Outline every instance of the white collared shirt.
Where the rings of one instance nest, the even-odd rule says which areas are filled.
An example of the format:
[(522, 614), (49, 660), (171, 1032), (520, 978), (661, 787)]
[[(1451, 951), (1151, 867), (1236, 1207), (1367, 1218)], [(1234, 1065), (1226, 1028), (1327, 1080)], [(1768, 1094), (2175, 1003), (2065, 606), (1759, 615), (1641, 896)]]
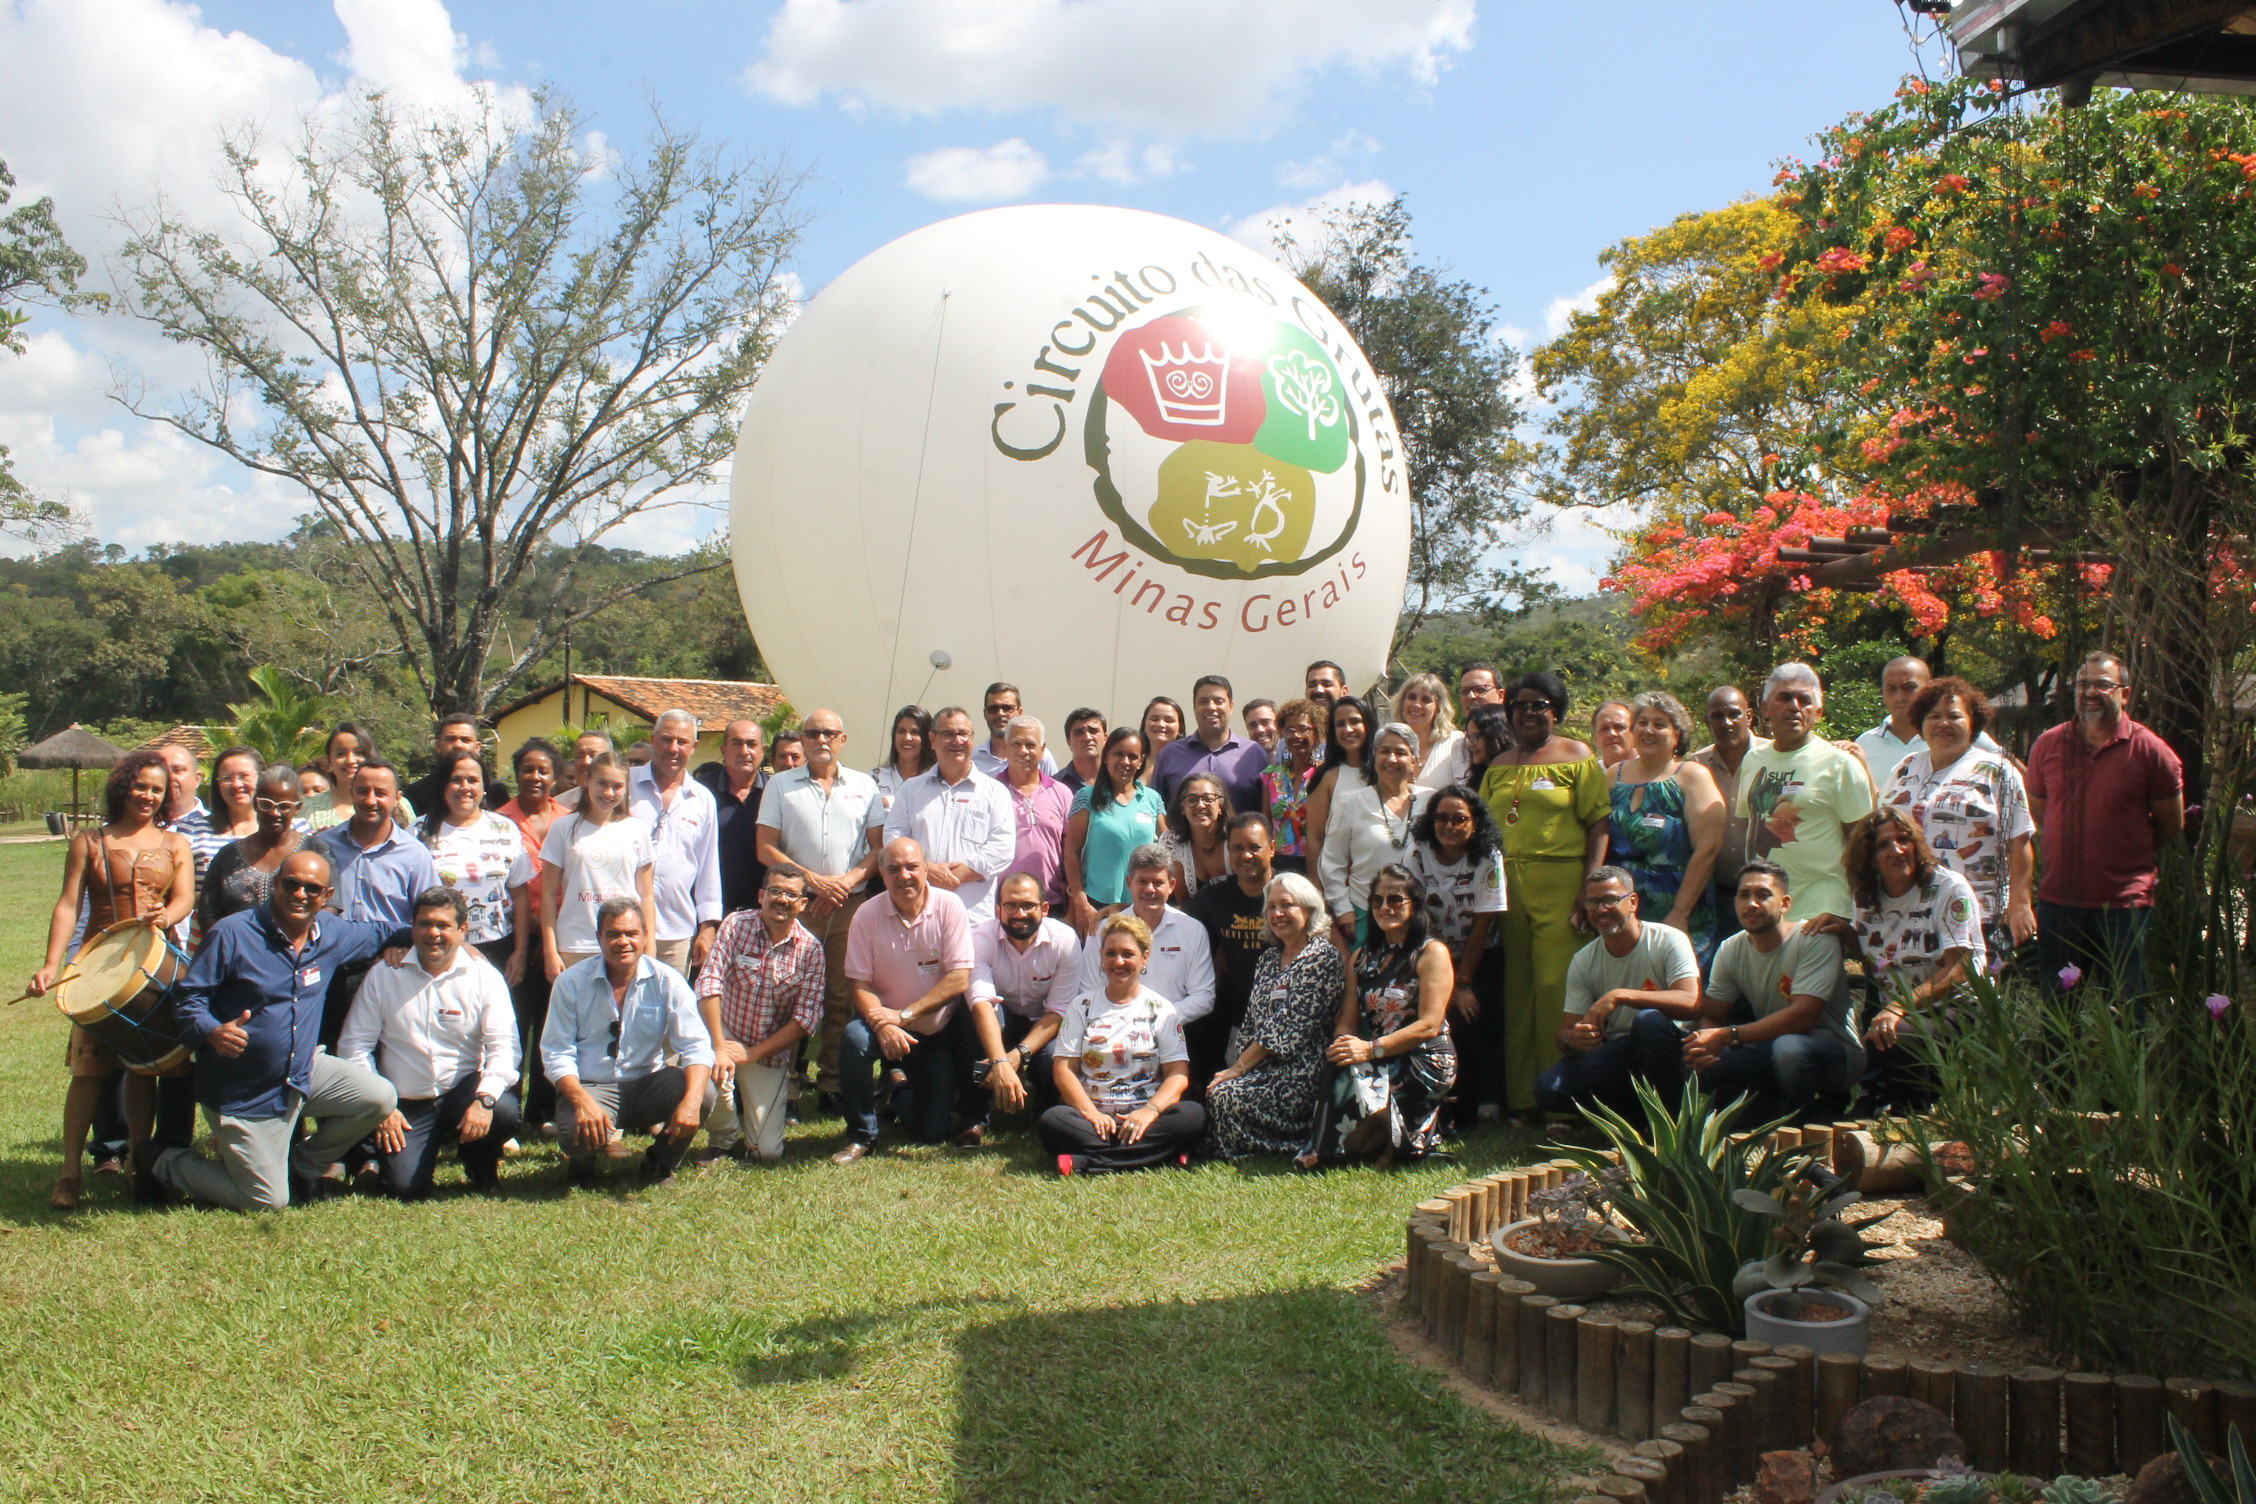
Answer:
[(1080, 942), (1072, 927), (1054, 918), (1044, 918), (1032, 942), (1022, 952), (1003, 931), (999, 917), (992, 917), (976, 926), (972, 934), (974, 961), (967, 997), (970, 1002), (994, 1001), (1011, 1014), (1036, 1020), (1045, 1012), (1060, 1012), (1076, 996)]
[(520, 1060), (515, 1014), (508, 986), (499, 971), (465, 943), (447, 968), (434, 975), (426, 971), (419, 955), (396, 967), (380, 964), (370, 968), (339, 1033), (338, 1059), (376, 1071), (392, 1083), (403, 1100), (426, 1100), (438, 1097), (475, 1071), (479, 1078), (478, 1094), (497, 1096), (516, 1085)]
[[(1211, 939), (1204, 925), (1182, 910), (1169, 907), (1153, 930), (1152, 954), (1142, 979), (1144, 986), (1172, 1003), (1182, 1022), (1189, 1023), (1204, 1017), (1213, 1009), (1216, 988)], [(1082, 945), (1075, 993), (1102, 997), (1106, 983), (1100, 960), (1101, 923), (1097, 933)]]
[(662, 800), (649, 764), (630, 772), (630, 809), (651, 828), (653, 901), (658, 941), (676, 941), (692, 938), (701, 924), (723, 918), (718, 856), (719, 808), (710, 790), (685, 773), (675, 790), (670, 804)]
[(1008, 787), (973, 767), (955, 784), (944, 782), (937, 766), (907, 781), (884, 821), (883, 839), (887, 842), (905, 837), (918, 841), (929, 864), (964, 863), (976, 875), (954, 890), (974, 925), (993, 914), (992, 882), (1007, 872), (1016, 854), (1018, 835), (1015, 808)]
[(805, 766), (774, 774), (763, 793), (757, 819), (758, 826), (775, 831), (777, 844), (789, 861), (816, 875), (837, 876), (850, 870), (861, 856), (869, 825), (883, 822), (884, 811), (877, 781), (869, 775), (840, 766), (827, 790)]

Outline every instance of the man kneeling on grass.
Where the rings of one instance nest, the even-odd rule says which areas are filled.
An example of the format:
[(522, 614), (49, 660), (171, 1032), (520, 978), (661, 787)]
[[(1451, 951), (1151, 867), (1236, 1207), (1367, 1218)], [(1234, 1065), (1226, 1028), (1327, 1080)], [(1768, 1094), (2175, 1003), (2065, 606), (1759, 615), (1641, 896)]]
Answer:
[[(600, 1182), (601, 1165), (625, 1132), (648, 1133), (654, 1138), (639, 1171), (644, 1184), (668, 1183), (716, 1097), (710, 1083), (718, 1031), (718, 999), (707, 1019), (681, 974), (646, 954), (646, 934), (639, 900), (616, 897), (603, 903), (596, 914), (600, 953), (565, 969), (555, 981), (541, 1043), (542, 1064), (558, 1095), (557, 1129), (574, 1187), (593, 1187)], [(669, 1050), (682, 1060), (679, 1066), (662, 1063)]]
[(504, 1143), (515, 1135), (519, 1122), (516, 1088), (520, 1061), (516, 1017), (508, 984), (497, 969), (464, 943), (468, 905), (458, 890), (437, 885), (418, 894), (411, 909), (415, 960), (406, 966), (374, 968), (356, 995), (339, 1037), (338, 1058), (348, 1065), (374, 1070), (397, 1089), (398, 1105), (370, 1134), (386, 1192), (404, 1199), (419, 1199), (431, 1192), (440, 1146), (453, 1138), (472, 1189), (487, 1193), (498, 1188), (497, 1168)]
[(1803, 1108), (1820, 1095), (1845, 1091), (1863, 1072), (1863, 1051), (1854, 1029), (1840, 941), (1810, 924), (1786, 920), (1792, 901), (1784, 868), (1757, 860), (1740, 869), (1735, 904), (1743, 932), (1730, 937), (1720, 946), (1701, 996), (1698, 1023), (1683, 1044), (1685, 1064), (1698, 1073), (1703, 1090), (1721, 1099), (1750, 1094), (1754, 1103), (1740, 1123), (1751, 1126)]
[(1562, 1057), (1537, 1080), (1536, 1102), (1547, 1115), (1568, 1116), (1587, 1104), (1601, 1104), (1638, 1121), (1637, 1080), (1648, 1081), (1665, 1101), (1680, 1096), (1684, 1048), (1679, 1021), (1693, 1019), (1699, 1002), (1700, 976), (1695, 949), (1682, 929), (1641, 919), (1632, 874), (1619, 866), (1593, 868), (1583, 884), (1583, 906), (1598, 939), (1577, 952), (1567, 972), (1564, 1012), (1558, 1037)]

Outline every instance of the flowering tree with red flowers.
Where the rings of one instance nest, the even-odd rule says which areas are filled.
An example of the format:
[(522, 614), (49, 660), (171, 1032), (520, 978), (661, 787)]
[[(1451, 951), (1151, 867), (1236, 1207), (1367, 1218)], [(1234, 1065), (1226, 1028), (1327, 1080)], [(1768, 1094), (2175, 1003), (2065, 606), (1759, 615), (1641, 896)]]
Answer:
[[(1982, 497), (1980, 516), (2002, 544), (2032, 536), (2106, 555), (2112, 570), (2054, 571), (2065, 590), (2106, 592), (2097, 601), (2110, 636), (2144, 690), (2144, 715), (2193, 758), (2225, 756), (2230, 717), (2210, 717), (2256, 646), (2256, 600), (2242, 566), (2256, 522), (2248, 417), (2256, 382), (2256, 111), (2247, 100), (2102, 92), (2081, 109), (2007, 100), (1990, 85), (1909, 83), (1887, 109), (1850, 119), (1820, 136), (1821, 160), (1782, 172), (1778, 202), (1800, 229), (1776, 271), (1780, 302), (1845, 315), (1827, 384), (1845, 417), (1829, 432), (1812, 432), (1812, 453), (1856, 465), (1870, 494)], [(2021, 578), (2010, 548), (1989, 567), (2002, 596)]]

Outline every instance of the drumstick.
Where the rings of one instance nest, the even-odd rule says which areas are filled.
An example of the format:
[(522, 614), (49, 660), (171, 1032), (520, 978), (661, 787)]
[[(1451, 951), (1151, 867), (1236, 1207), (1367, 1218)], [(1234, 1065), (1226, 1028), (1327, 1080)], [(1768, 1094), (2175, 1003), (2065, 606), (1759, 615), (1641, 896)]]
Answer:
[[(75, 969), (68, 968), (58, 976), (50, 988), (48, 993), (39, 995), (51, 995), (54, 987), (58, 987), (69, 980), (73, 979), (79, 974)], [(7, 1000), (7, 1006), (12, 1006), (35, 995), (28, 990), (16, 997)]]

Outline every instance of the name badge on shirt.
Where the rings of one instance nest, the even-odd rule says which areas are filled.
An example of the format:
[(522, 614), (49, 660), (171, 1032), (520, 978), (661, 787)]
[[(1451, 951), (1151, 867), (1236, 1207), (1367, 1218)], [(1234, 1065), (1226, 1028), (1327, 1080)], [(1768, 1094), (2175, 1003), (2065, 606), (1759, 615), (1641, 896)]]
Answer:
[(1667, 817), (1660, 815), (1647, 815), (1643, 817), (1642, 823), (1649, 828), (1665, 828), (1669, 822)]
[(301, 970), (299, 974), (299, 982), (301, 986), (309, 988), (320, 985), (322, 978), (322, 973), (319, 967), (309, 967)]
[(1554, 790), (1557, 786), (1555, 782), (1546, 777), (1538, 777), (1531, 782), (1530, 786), (1531, 790), (1543, 791)]
[(936, 973), (939, 969), (939, 962), (936, 958), (928, 960), (921, 960), (917, 962), (917, 970), (922, 974), (928, 974)]

